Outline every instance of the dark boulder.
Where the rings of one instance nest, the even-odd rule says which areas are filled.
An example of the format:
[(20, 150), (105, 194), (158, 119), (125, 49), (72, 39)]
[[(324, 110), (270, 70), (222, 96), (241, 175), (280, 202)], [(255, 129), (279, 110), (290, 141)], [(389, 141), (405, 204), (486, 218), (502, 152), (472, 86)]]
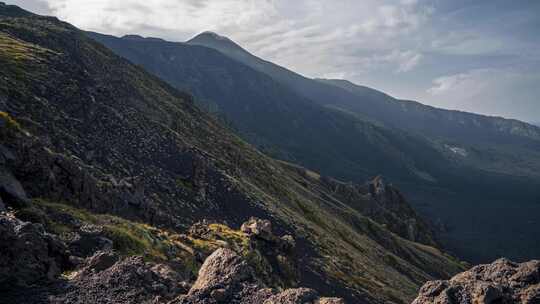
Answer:
[(67, 241), (69, 247), (71, 252), (75, 255), (81, 257), (86, 257), (90, 256), (96, 252), (101, 251), (107, 251), (112, 250), (113, 246), (113, 242), (108, 238), (104, 236), (105, 234), (102, 227), (98, 225), (88, 224), (84, 224), (79, 227), (78, 232), (72, 233)]
[(26, 286), (48, 280), (55, 279), (60, 273), (62, 269), (69, 266), (68, 254), (64, 245), (55, 236), (45, 233), (43, 227), (39, 224), (34, 224), (21, 221), (9, 214), (0, 214), (0, 288), (15, 288), (18, 286)]
[(446, 281), (431, 281), (426, 283), (420, 290), (419, 296), (412, 304), (468, 304), (472, 303), (485, 304), (509, 304), (513, 303), (532, 304), (536, 304), (540, 303), (540, 261), (535, 260), (519, 264), (505, 259), (500, 259), (490, 264), (476, 266), (468, 271), (461, 273)]
[(210, 255), (201, 267), (197, 280), (190, 290), (187, 295), (183, 295), (169, 303), (172, 304), (215, 304), (219, 303), (242, 304), (295, 304), (312, 303), (341, 304), (345, 303), (341, 299), (327, 298), (320, 298), (317, 292), (311, 289), (305, 288), (288, 289), (278, 292), (268, 287), (257, 278), (254, 272), (245, 260), (232, 250), (224, 248), (220, 248)]
[(23, 206), (27, 205), (30, 201), (22, 185), (5, 166), (0, 165), (0, 197), (5, 204), (9, 206)]

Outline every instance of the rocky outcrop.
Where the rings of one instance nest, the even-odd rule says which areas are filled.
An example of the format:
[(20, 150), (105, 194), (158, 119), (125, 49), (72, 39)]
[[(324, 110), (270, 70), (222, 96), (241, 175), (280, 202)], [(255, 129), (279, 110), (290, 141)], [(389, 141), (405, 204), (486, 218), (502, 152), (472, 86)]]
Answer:
[[(188, 230), (188, 237), (198, 239), (205, 240), (233, 250), (241, 255), (249, 257), (249, 261), (257, 271), (256, 276), (262, 279), (265, 284), (270, 286), (283, 288), (290, 287), (296, 287), (299, 279), (297, 258), (295, 250), (296, 242), (293, 236), (287, 234), (282, 236), (275, 235), (272, 229), (272, 223), (268, 220), (252, 217), (241, 225), (240, 231), (230, 229), (225, 225), (210, 222), (206, 220), (196, 223)], [(211, 248), (211, 250), (198, 253), (198, 256), (203, 255), (203, 258), (211, 254), (217, 248)], [(205, 259), (201, 259), (201, 264), (204, 260)]]
[(500, 259), (490, 264), (476, 266), (469, 270), (455, 276), (451, 279), (446, 281), (431, 281), (425, 284), (421, 289), (418, 297), (412, 304), (509, 304), (513, 303), (532, 304), (536, 304), (540, 303), (540, 261), (536, 260), (523, 263), (514, 263), (506, 259)]
[(104, 236), (105, 234), (102, 226), (85, 223), (78, 228), (78, 231), (72, 232), (63, 236), (63, 240), (65, 241), (73, 255), (80, 257), (87, 257), (92, 255), (98, 251), (108, 251), (113, 249), (113, 242), (108, 238)]
[(264, 285), (259, 279), (255, 277), (255, 273), (245, 260), (233, 251), (225, 248), (220, 248), (207, 258), (200, 270), (197, 280), (190, 290), (187, 295), (183, 295), (168, 304), (201, 304), (234, 303), (253, 304), (257, 303), (266, 304), (291, 304), (310, 303), (343, 304), (343, 300), (335, 298), (320, 298), (317, 292), (308, 288), (287, 289), (281, 292), (278, 292)]
[(170, 267), (164, 264), (156, 264), (143, 261), (143, 257), (129, 257), (114, 263), (119, 258), (112, 253), (100, 252), (87, 259), (82, 269), (74, 274), (65, 293), (55, 297), (53, 303), (120, 303), (124, 304), (155, 303), (163, 303), (177, 295), (186, 291), (181, 276)]
[(272, 231), (272, 226), (270, 220), (263, 220), (256, 218), (251, 217), (249, 221), (243, 223), (240, 230), (245, 233), (249, 235), (253, 235), (266, 240), (271, 240), (273, 236)]
[(321, 184), (330, 190), (334, 196), (361, 213), (367, 215), (372, 219), (400, 236), (409, 240), (433, 246), (437, 246), (435, 234), (430, 224), (420, 217), (416, 212), (409, 204), (402, 193), (395, 187), (391, 184), (386, 182), (383, 177), (378, 176), (364, 184), (344, 183), (329, 177), (321, 177)]
[[(20, 182), (16, 179), (10, 171), (0, 163), (0, 200), (5, 201), (5, 204), (15, 206), (21, 206), (26, 204), (30, 201), (28, 197)], [(4, 205), (4, 210), (5, 208), (4, 203), (1, 204)], [(0, 148), (0, 153), (2, 152)]]
[(39, 282), (56, 278), (64, 267), (68, 264), (68, 255), (65, 246), (53, 235), (46, 233), (41, 225), (21, 221), (9, 214), (0, 214), (0, 289), (5, 289), (23, 287)]

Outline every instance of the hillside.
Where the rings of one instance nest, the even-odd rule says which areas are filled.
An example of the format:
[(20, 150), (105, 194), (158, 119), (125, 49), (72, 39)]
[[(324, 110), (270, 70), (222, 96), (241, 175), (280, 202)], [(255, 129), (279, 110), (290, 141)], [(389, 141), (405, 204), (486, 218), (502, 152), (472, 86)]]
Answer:
[(333, 103), (328, 105), (369, 116), (387, 125), (403, 129), (429, 137), (443, 153), (454, 154), (459, 161), (473, 167), (492, 172), (521, 176), (526, 176), (538, 179), (538, 167), (540, 163), (540, 129), (536, 126), (516, 120), (485, 116), (466, 112), (446, 110), (424, 105), (416, 101), (398, 100), (383, 93), (363, 86), (359, 86), (344, 80), (328, 80), (318, 79), (322, 83), (329, 84), (342, 88), (357, 97)]
[[(176, 43), (134, 36), (120, 38), (92, 33), (87, 34), (127, 59), (144, 67), (173, 86), (193, 92), (197, 103), (216, 115), (223, 116), (243, 138), (266, 153), (280, 159), (297, 163), (326, 175), (361, 183), (366, 179), (381, 174), (389, 179), (403, 191), (411, 204), (440, 227), (442, 240), (448, 248), (464, 259), (475, 262), (488, 261), (503, 255), (518, 260), (529, 259), (540, 254), (540, 247), (536, 245), (536, 213), (540, 211), (537, 202), (539, 182), (536, 167), (540, 162), (532, 127), (525, 126), (532, 136), (504, 135), (514, 128), (507, 121), (471, 114), (440, 110), (411, 102), (402, 102), (378, 91), (343, 81), (312, 80), (253, 56), (229, 39), (213, 33), (204, 33), (186, 43)], [(398, 122), (409, 119), (401, 108), (408, 104), (414, 105), (409, 111), (419, 108), (436, 114), (433, 119), (424, 121), (426, 131), (436, 130), (444, 119), (436, 116), (462, 115), (470, 121), (464, 126), (452, 119), (447, 122), (450, 131), (472, 136), (467, 144), (459, 138), (443, 137), (442, 133), (436, 136), (407, 127), (421, 120), (419, 116), (401, 126)], [(500, 212), (507, 213), (506, 229), (499, 229), (499, 220), (494, 215)], [(345, 99), (366, 108), (366, 113), (346, 106), (339, 100)], [(471, 128), (481, 122), (488, 127)], [(499, 132), (499, 123), (504, 125), (503, 131)], [(502, 141), (491, 141), (498, 137)]]
[(218, 50), (232, 58), (268, 75), (274, 79), (314, 102), (327, 106), (335, 106), (362, 115), (367, 118), (389, 126), (416, 132), (426, 135), (464, 141), (487, 140), (499, 143), (520, 139), (540, 140), (540, 128), (515, 120), (484, 116), (470, 113), (440, 109), (424, 105), (418, 102), (398, 100), (384, 93), (371, 88), (357, 85), (345, 80), (325, 79), (310, 79), (294, 72), (254, 56), (235, 43), (226, 38), (210, 32), (205, 32), (189, 40), (188, 44), (204, 46)]
[(274, 157), (297, 163), (325, 174), (359, 182), (377, 175), (382, 172), (391, 179), (416, 180), (429, 178), (443, 157), (421, 138), (384, 128), (358, 119), (352, 115), (339, 110), (331, 110), (313, 103), (270, 77), (236, 61), (212, 49), (186, 44), (131, 37), (118, 38), (89, 32), (90, 37), (103, 43), (118, 54), (144, 67), (177, 88), (192, 92), (200, 106), (225, 117), (243, 138)]
[(213, 33), (205, 32), (186, 42), (193, 45), (200, 45), (215, 49), (271, 77), (278, 82), (290, 88), (300, 95), (320, 105), (349, 112), (364, 120), (413, 133), (429, 138), (437, 149), (446, 154), (456, 155), (454, 147), (467, 151), (467, 157), (457, 157), (457, 161), (471, 167), (500, 174), (508, 174), (518, 176), (528, 176), (539, 179), (540, 165), (540, 128), (520, 121), (456, 111), (446, 110), (424, 105), (415, 101), (398, 100), (382, 92), (344, 80), (324, 79), (310, 79), (272, 63), (256, 57), (226, 38)]
[[(301, 275), (295, 284), (317, 289), (322, 295), (343, 297), (351, 303), (406, 303), (413, 299), (419, 286), (429, 279), (448, 277), (464, 268), (459, 262), (434, 247), (413, 242), (415, 238), (433, 246), (431, 233), (395, 189), (376, 180), (371, 187), (347, 185), (323, 178), (311, 171), (267, 157), (220, 125), (214, 118), (197, 108), (189, 94), (180, 92), (92, 40), (76, 28), (55, 18), (37, 16), (14, 6), (0, 4), (0, 51), (1, 171), (0, 187), (1, 205), (10, 208), (15, 213), (2, 218), (2, 228), (11, 233), (5, 237), (31, 252), (44, 247), (28, 248), (19, 232), (28, 231), (28, 239), (50, 247), (47, 254), (54, 254), (73, 233), (90, 236), (111, 245), (125, 257), (143, 254), (146, 258), (163, 263), (173, 258), (177, 266), (195, 273), (201, 265), (183, 257), (195, 256), (210, 243), (230, 246), (243, 235), (234, 230), (252, 216), (272, 220), (276, 233), (294, 236), (298, 255), (295, 259)], [(105, 275), (107, 284), (112, 284), (134, 265), (143, 271), (152, 265), (134, 257), (95, 275), (57, 278), (91, 296), (95, 286)], [(206, 242), (197, 241), (195, 237), (175, 236), (202, 219), (234, 227), (213, 226), (232, 240), (214, 239), (211, 231), (204, 234)], [(83, 258), (72, 252), (68, 264), (59, 253), (57, 267), (41, 275), (53, 277), (70, 270), (69, 265)], [(282, 284), (270, 283), (270, 287), (291, 287), (286, 270), (277, 268), (277, 275)], [(16, 291), (26, 296), (38, 291), (19, 286)], [(6, 267), (21, 267), (24, 275), (28, 265), (13, 264), (8, 260)], [(49, 258), (38, 255), (39, 260), (54, 265)], [(351, 196), (337, 190), (342, 187), (350, 189)], [(40, 224), (21, 223), (12, 216)], [(343, 203), (336, 194), (341, 194), (351, 200)], [(254, 269), (262, 264), (255, 258)], [(364, 215), (373, 214), (373, 220)]]

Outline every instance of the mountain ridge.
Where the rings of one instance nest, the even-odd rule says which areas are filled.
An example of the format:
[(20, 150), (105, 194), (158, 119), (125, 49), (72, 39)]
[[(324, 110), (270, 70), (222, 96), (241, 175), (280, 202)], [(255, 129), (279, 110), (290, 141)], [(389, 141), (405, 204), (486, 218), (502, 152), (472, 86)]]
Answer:
[[(203, 45), (215, 49), (264, 73), (296, 90), (301, 95), (322, 105), (330, 105), (339, 107), (379, 121), (392, 127), (400, 128), (430, 136), (442, 136), (451, 139), (463, 140), (463, 131), (460, 129), (453, 131), (446, 129), (446, 125), (442, 128), (437, 126), (442, 118), (450, 125), (454, 124), (453, 120), (460, 123), (466, 121), (469, 133), (478, 125), (478, 121), (488, 120), (490, 129), (488, 133), (479, 132), (476, 136), (485, 137), (486, 141), (498, 141), (500, 135), (518, 136), (538, 142), (540, 138), (540, 128), (515, 119), (509, 119), (459, 111), (441, 109), (425, 105), (416, 101), (407, 101), (396, 99), (385, 93), (366, 87), (355, 85), (350, 82), (346, 85), (347, 93), (343, 95), (343, 91), (336, 91), (328, 86), (344, 89), (334, 82), (307, 78), (290, 70), (254, 56), (239, 46), (233, 49), (228, 46), (224, 46), (218, 41), (212, 41), (210, 36), (204, 36), (204, 40), (196, 37), (186, 42), (190, 44)], [(434, 110), (438, 113), (425, 122), (424, 114), (427, 110)], [(358, 102), (358, 91), (364, 91), (360, 96), (363, 102)], [(373, 94), (378, 95), (377, 100), (372, 100)], [(387, 107), (380, 108), (382, 104), (387, 104)], [(453, 118), (452, 114), (459, 116)]]

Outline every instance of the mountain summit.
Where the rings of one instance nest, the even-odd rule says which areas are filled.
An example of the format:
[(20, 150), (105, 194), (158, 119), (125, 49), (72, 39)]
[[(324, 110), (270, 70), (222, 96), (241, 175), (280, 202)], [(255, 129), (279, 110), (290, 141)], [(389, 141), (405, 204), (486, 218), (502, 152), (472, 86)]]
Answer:
[(247, 51), (235, 42), (227, 37), (223, 36), (211, 31), (206, 31), (197, 35), (191, 39), (185, 42), (192, 45), (197, 45), (209, 47), (215, 49), (217, 49), (230, 55), (236, 57), (244, 58), (244, 60), (248, 60), (252, 55)]

